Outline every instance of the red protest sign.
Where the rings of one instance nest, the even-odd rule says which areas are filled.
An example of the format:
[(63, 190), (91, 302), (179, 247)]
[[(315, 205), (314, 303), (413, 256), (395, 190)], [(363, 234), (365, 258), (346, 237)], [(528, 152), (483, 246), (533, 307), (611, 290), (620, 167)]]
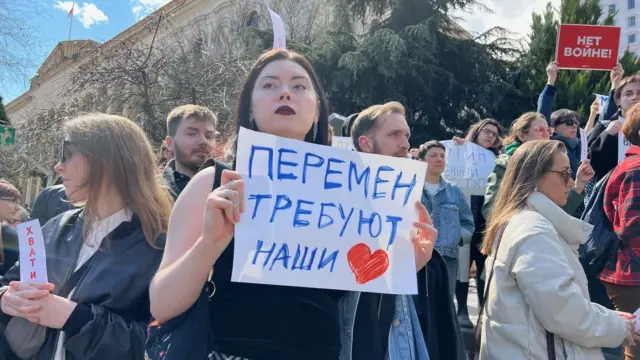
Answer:
[(559, 68), (597, 70), (610, 70), (618, 63), (618, 53), (620, 37), (620, 28), (613, 26), (602, 26), (584, 25), (564, 24), (560, 26), (557, 43), (556, 56), (556, 60)]

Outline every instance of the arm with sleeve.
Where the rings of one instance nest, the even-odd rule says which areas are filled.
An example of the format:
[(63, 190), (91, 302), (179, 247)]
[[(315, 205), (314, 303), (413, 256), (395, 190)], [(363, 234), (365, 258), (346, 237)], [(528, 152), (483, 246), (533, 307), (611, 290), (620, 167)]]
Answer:
[(583, 295), (580, 287), (576, 282), (576, 274), (566, 258), (558, 241), (552, 233), (535, 235), (524, 241), (517, 250), (511, 270), (511, 276), (515, 278), (527, 304), (546, 330), (560, 337), (584, 347), (617, 347), (622, 343), (626, 336), (627, 329), (624, 320), (615, 312), (592, 302)]
[(550, 122), (550, 117), (551, 117), (554, 99), (557, 89), (554, 85), (547, 84), (542, 91), (539, 96), (537, 106), (537, 112), (545, 116), (548, 123)]

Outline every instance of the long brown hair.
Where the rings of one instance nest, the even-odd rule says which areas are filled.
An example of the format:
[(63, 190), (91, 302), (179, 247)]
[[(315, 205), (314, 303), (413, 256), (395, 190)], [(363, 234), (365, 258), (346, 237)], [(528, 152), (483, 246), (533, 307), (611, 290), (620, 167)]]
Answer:
[(520, 137), (524, 134), (527, 134), (530, 129), (533, 122), (538, 119), (545, 119), (544, 115), (534, 112), (528, 112), (523, 114), (513, 122), (510, 128), (509, 133), (504, 142), (505, 146), (510, 144), (516, 141), (523, 142)]
[(68, 140), (76, 150), (86, 158), (88, 169), (84, 179), (88, 192), (88, 198), (85, 203), (85, 221), (83, 227), (83, 238), (86, 238), (98, 218), (97, 210), (101, 191), (108, 184), (118, 192), (125, 204), (126, 208), (132, 211), (139, 218), (145, 238), (149, 244), (154, 245), (155, 239), (161, 234), (166, 232), (173, 202), (167, 188), (161, 184), (156, 171), (154, 154), (150, 142), (140, 127), (130, 120), (119, 116), (96, 113), (86, 115), (73, 119), (65, 125)]
[(504, 129), (500, 123), (496, 120), (491, 118), (487, 118), (480, 121), (472, 126), (469, 131), (465, 139), (468, 141), (476, 144), (478, 136), (482, 130), (484, 128), (488, 125), (492, 125), (496, 127), (498, 131), (498, 136), (492, 145), (488, 150), (492, 151), (494, 154), (498, 155), (501, 148), (504, 134)]
[(492, 211), (487, 221), (486, 230), (481, 248), (481, 252), (486, 255), (490, 254), (492, 249), (494, 240), (500, 227), (507, 223), (510, 219), (527, 206), (527, 200), (536, 187), (536, 182), (552, 169), (554, 157), (559, 152), (567, 153), (563, 143), (553, 140), (535, 140), (526, 142), (518, 148), (510, 159)]
[(328, 125), (329, 107), (325, 92), (321, 84), (319, 77), (311, 64), (304, 56), (292, 51), (284, 49), (274, 49), (263, 53), (253, 65), (249, 71), (239, 96), (233, 135), (226, 148), (226, 155), (231, 162), (235, 163), (235, 156), (237, 149), (237, 143), (240, 127), (256, 130), (250, 118), (252, 101), (252, 94), (257, 80), (264, 68), (272, 62), (280, 60), (288, 60), (296, 63), (302, 67), (308, 74), (315, 90), (319, 103), (319, 114), (317, 126), (317, 133), (314, 140), (312, 127), (308, 132), (304, 140), (306, 142), (314, 143), (322, 145), (331, 145), (328, 141), (329, 123)]

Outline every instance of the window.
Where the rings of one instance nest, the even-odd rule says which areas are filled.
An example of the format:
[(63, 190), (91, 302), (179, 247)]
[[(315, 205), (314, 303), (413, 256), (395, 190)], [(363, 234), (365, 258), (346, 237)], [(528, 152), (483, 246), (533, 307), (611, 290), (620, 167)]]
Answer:
[(608, 14), (611, 15), (615, 14), (616, 12), (616, 5), (614, 4), (608, 6)]
[(627, 0), (628, 5), (628, 9), (634, 9), (635, 7), (635, 0)]
[(628, 35), (628, 43), (630, 44), (635, 43), (636, 39), (636, 38), (635, 34), (632, 34)]
[(636, 23), (636, 19), (635, 16), (632, 16), (628, 18), (628, 27), (635, 27)]

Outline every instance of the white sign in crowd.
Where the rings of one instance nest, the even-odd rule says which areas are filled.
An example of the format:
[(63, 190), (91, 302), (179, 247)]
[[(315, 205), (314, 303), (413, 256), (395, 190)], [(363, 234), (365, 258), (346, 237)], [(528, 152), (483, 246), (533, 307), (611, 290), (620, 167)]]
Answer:
[(413, 244), (410, 237), (413, 222), (417, 220), (415, 202), (420, 200), (427, 164), (417, 161), (349, 151), (282, 138), (241, 128), (239, 136), (237, 171), (241, 173), (245, 182), (245, 211), (235, 228), (234, 257), (232, 281), (240, 282), (398, 294), (417, 294), (417, 286)]
[(451, 140), (441, 141), (446, 148), (446, 161), (445, 170), (443, 174), (444, 178), (459, 185), (467, 197), (474, 195), (484, 195), (486, 187), (486, 182), (488, 177), (494, 169), (496, 157), (491, 151), (468, 141), (463, 144), (458, 144)]
[(355, 151), (355, 148), (351, 137), (333, 136), (332, 141), (332, 146), (337, 148), (346, 150)]

